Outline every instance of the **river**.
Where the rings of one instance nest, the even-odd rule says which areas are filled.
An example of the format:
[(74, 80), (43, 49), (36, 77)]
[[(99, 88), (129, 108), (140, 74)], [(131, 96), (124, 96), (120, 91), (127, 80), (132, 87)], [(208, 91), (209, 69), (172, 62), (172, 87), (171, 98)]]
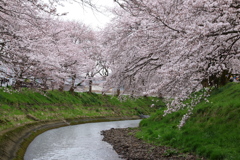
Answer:
[(113, 149), (111, 145), (101, 140), (104, 137), (100, 134), (102, 130), (107, 130), (113, 128), (117, 128), (138, 127), (140, 120), (128, 120), (126, 121), (117, 121), (107, 122), (89, 123), (83, 124), (64, 127), (47, 131), (42, 134), (38, 136), (32, 141), (28, 147), (23, 160), (122, 160)]

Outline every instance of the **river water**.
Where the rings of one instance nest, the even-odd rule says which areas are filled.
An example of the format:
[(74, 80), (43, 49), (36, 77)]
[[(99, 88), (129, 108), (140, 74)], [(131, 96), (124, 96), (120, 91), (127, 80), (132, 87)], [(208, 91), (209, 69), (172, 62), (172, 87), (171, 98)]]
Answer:
[(140, 120), (129, 120), (125, 121), (102, 122), (96, 123), (89, 123), (83, 124), (64, 127), (47, 131), (40, 135), (35, 138), (28, 147), (23, 160), (122, 160), (112, 148), (112, 146), (106, 142), (102, 141), (103, 136), (100, 134), (102, 130), (107, 130), (113, 128), (117, 128), (138, 127)]

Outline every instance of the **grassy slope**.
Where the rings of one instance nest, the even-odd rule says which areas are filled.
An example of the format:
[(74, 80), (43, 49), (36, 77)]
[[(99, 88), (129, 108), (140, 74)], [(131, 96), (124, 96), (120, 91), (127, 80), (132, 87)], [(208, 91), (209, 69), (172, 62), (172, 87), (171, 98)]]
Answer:
[(30, 123), (38, 120), (43, 121), (62, 119), (103, 116), (108, 117), (113, 117), (132, 116), (141, 114), (149, 114), (157, 110), (149, 107), (152, 103), (156, 103), (156, 107), (164, 104), (160, 101), (156, 102), (158, 98), (142, 98), (134, 100), (132, 99), (128, 99), (125, 101), (121, 101), (117, 98), (112, 96), (104, 96), (96, 94), (80, 93), (76, 93), (72, 94), (68, 92), (50, 91), (43, 94), (24, 89), (20, 92), (11, 91), (6, 93), (6, 89), (1, 88), (0, 91), (0, 131), (27, 123)]
[(194, 152), (197, 154), (213, 160), (240, 160), (240, 122), (239, 124), (240, 116), (240, 84), (233, 83), (229, 83), (229, 84), (212, 92), (211, 96), (207, 99), (213, 103), (202, 102), (195, 107), (194, 112), (192, 116), (187, 122), (184, 127), (180, 131), (177, 127), (182, 116), (186, 111), (183, 110), (177, 113), (173, 113), (162, 118), (164, 108), (162, 108), (148, 119), (141, 121), (141, 132), (138, 133), (138, 137), (140, 137), (151, 142), (153, 142), (159, 145), (168, 145), (181, 150), (185, 152)]

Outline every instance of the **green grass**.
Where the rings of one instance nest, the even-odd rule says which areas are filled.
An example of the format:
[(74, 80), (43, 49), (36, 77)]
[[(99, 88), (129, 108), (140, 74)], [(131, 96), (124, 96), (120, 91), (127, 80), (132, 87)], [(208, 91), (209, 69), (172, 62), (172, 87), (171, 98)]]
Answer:
[(198, 155), (205, 157), (212, 160), (240, 160), (240, 122), (239, 124), (240, 116), (240, 84), (230, 83), (223, 87), (214, 90), (209, 98), (210, 103), (203, 101), (195, 107), (190, 119), (188, 119), (186, 125), (179, 130), (177, 126), (179, 123), (182, 117), (186, 112), (186, 110), (182, 110), (178, 112), (170, 114), (164, 117), (163, 116), (164, 107), (160, 109), (148, 119), (141, 121), (141, 131), (137, 135), (138, 137), (159, 145), (165, 145), (173, 147), (185, 152), (193, 152)]
[[(83, 93), (75, 93), (55, 91), (49, 91), (44, 93), (36, 92), (26, 89), (22, 89), (21, 91), (17, 91), (6, 88), (0, 88), (0, 131), (13, 127), (21, 125), (32, 122), (38, 120), (50, 120), (89, 117), (113, 117), (132, 116), (142, 114), (149, 114), (156, 111), (157, 107), (165, 104), (156, 97), (152, 97), (133, 99), (127, 96), (124, 96), (125, 101), (122, 101), (118, 98), (114, 96), (109, 96), (97, 94)], [(153, 102), (156, 106), (156, 107), (152, 108), (150, 107)]]

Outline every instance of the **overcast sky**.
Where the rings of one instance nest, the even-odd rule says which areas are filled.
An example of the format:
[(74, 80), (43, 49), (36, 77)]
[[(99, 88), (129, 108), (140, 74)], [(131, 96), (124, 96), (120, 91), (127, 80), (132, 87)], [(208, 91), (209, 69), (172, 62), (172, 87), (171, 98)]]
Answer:
[(113, 0), (92, 0), (92, 3), (98, 5), (96, 6), (100, 6), (101, 13), (89, 7), (84, 7), (79, 4), (75, 3), (70, 4), (68, 3), (64, 3), (64, 6), (59, 6), (57, 9), (58, 13), (61, 13), (68, 12), (67, 16), (64, 16), (64, 19), (67, 19), (79, 21), (83, 22), (88, 25), (92, 26), (93, 29), (103, 28), (107, 23), (111, 20), (112, 14), (106, 11), (106, 7), (109, 8), (113, 8), (115, 4), (114, 4)]

